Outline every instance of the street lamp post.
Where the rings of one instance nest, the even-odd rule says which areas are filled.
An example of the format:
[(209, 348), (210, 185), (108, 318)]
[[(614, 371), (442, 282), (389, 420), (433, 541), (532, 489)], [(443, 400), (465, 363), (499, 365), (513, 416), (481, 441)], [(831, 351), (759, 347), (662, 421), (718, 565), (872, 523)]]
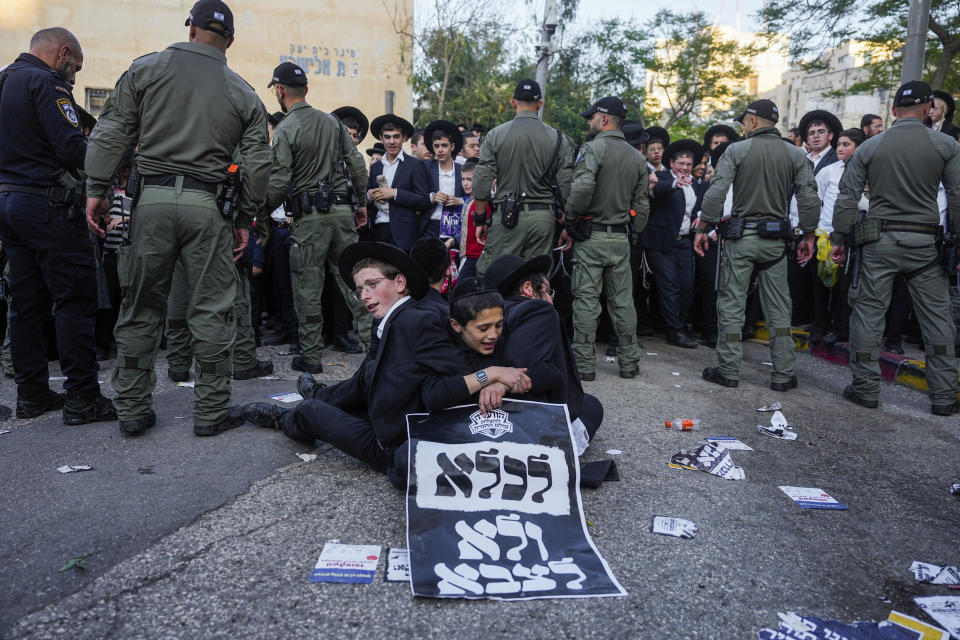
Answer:
[[(556, 0), (545, 0), (544, 18), (541, 29), (541, 37), (540, 42), (536, 47), (536, 53), (538, 57), (536, 80), (540, 86), (545, 99), (548, 68), (551, 57), (556, 51), (556, 47), (551, 41), (556, 31), (558, 23)], [(542, 107), (539, 114), (542, 118)]]
[(909, 81), (922, 79), (926, 43), (929, 26), (930, 0), (910, 0), (907, 35), (903, 51), (903, 62), (901, 84)]

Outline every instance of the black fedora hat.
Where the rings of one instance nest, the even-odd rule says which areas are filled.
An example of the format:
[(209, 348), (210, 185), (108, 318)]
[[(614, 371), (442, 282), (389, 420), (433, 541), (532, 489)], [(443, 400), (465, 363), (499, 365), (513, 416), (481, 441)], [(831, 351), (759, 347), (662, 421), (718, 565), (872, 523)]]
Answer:
[(377, 141), (372, 147), (365, 150), (365, 152), (367, 155), (372, 157), (376, 152), (382, 155), (386, 155), (386, 150), (383, 144)]
[(395, 266), (405, 276), (410, 294), (414, 298), (419, 299), (426, 295), (429, 285), (427, 277), (422, 267), (408, 254), (395, 246), (379, 242), (367, 242), (363, 241), (348, 246), (342, 251), (339, 260), (339, 266), (341, 277), (351, 290), (356, 286), (353, 279), (353, 267), (360, 260), (366, 258), (373, 258)]
[(818, 120), (823, 121), (834, 134), (830, 145), (835, 148), (837, 145), (839, 137), (843, 129), (842, 125), (838, 117), (832, 113), (825, 110), (814, 110), (804, 114), (798, 125), (803, 141), (806, 142), (807, 138), (807, 132), (812, 122)]
[(951, 94), (942, 90), (934, 90), (933, 93), (934, 98), (938, 98), (944, 101), (946, 108), (943, 120), (947, 122), (951, 122), (955, 111), (955, 100)]
[(665, 148), (670, 144), (670, 137), (669, 133), (665, 128), (657, 126), (651, 126), (646, 129), (646, 133), (652, 138), (656, 138), (661, 141)]
[(350, 118), (356, 121), (359, 126), (359, 139), (363, 140), (366, 136), (369, 130), (369, 120), (358, 108), (351, 106), (342, 106), (332, 111), (332, 113), (342, 120), (346, 118)]
[(726, 136), (729, 142), (735, 141), (739, 138), (739, 134), (730, 126), (722, 123), (711, 126), (705, 133), (703, 145), (705, 147), (709, 147), (713, 136), (718, 134)]
[(404, 136), (407, 140), (412, 137), (415, 130), (413, 126), (410, 122), (403, 118), (394, 114), (384, 114), (374, 119), (370, 125), (370, 130), (374, 137), (379, 140), (381, 138), (382, 128), (385, 123), (392, 122), (400, 126)]
[(552, 258), (547, 255), (540, 255), (525, 261), (522, 257), (510, 253), (502, 255), (492, 262), (483, 276), (495, 285), (502, 295), (507, 295), (520, 278), (529, 274), (536, 273), (549, 274), (552, 266)]
[(463, 136), (457, 125), (449, 121), (443, 120), (435, 120), (427, 125), (424, 131), (424, 141), (428, 149), (432, 150), (432, 140), (435, 132), (441, 131), (448, 135), (453, 147), (452, 155), (456, 156), (463, 147)]
[(669, 168), (669, 163), (675, 155), (682, 151), (687, 151), (693, 154), (694, 158), (693, 164), (696, 166), (701, 159), (703, 154), (703, 147), (697, 141), (690, 139), (682, 139), (672, 143), (666, 148), (661, 161), (665, 167)]
[(716, 168), (722, 156), (725, 151), (732, 143), (732, 141), (728, 142), (721, 143), (716, 147), (710, 151), (710, 161), (712, 167)]
[(645, 131), (641, 123), (631, 120), (627, 120), (622, 123), (621, 129), (628, 143), (632, 146), (637, 146), (646, 143), (650, 138), (650, 134)]

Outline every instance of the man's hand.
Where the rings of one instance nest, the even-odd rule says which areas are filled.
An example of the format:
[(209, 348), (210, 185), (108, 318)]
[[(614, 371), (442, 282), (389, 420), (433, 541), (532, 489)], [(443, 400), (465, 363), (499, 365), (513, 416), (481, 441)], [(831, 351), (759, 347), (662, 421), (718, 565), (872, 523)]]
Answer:
[(478, 404), (482, 415), (486, 416), (489, 411), (502, 406), (502, 399), (509, 390), (505, 383), (496, 382), (485, 387), (479, 391), (478, 398)]
[(379, 202), (386, 202), (394, 198), (397, 193), (396, 189), (388, 187), (379, 187), (368, 191), (368, 197)]
[(241, 258), (249, 240), (249, 228), (234, 228), (234, 237), (233, 262), (237, 262)]
[(694, 250), (699, 256), (704, 257), (706, 252), (709, 248), (710, 244), (706, 234), (702, 232), (696, 232), (694, 240)]
[(101, 224), (107, 222), (109, 214), (109, 208), (105, 199), (101, 198), (87, 197), (86, 213), (88, 228), (100, 238), (105, 238), (105, 231), (101, 228)]
[(485, 244), (487, 236), (487, 226), (477, 226), (475, 230), (476, 241), (480, 244)]
[(355, 211), (354, 214), (356, 224), (356, 228), (359, 229), (367, 225), (367, 212), (365, 208), (362, 208)]
[(834, 246), (831, 250), (830, 257), (833, 262), (839, 265), (843, 265), (846, 259), (846, 248), (843, 246)]
[(658, 183), (659, 179), (655, 173), (651, 173), (649, 176), (649, 183), (648, 190), (651, 195), (654, 189)]
[(254, 277), (258, 277), (262, 275), (262, 268), (258, 266), (252, 266), (251, 271), (252, 276)]
[(573, 239), (569, 235), (566, 229), (562, 229), (558, 242), (558, 247), (563, 247), (559, 250), (562, 252), (567, 252), (572, 248), (573, 244)]
[(802, 264), (808, 262), (815, 254), (815, 237), (813, 233), (807, 233), (799, 244), (797, 250), (797, 261)]
[(689, 175), (681, 175), (675, 180), (674, 184), (676, 188), (681, 188), (692, 185), (692, 177)]

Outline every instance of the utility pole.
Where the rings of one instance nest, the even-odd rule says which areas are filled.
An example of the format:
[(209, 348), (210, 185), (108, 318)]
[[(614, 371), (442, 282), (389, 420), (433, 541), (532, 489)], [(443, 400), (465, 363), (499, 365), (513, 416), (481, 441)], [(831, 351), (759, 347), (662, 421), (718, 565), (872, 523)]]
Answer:
[[(548, 68), (551, 57), (556, 51), (556, 47), (551, 41), (556, 31), (558, 23), (556, 0), (545, 0), (544, 18), (541, 30), (541, 39), (535, 50), (538, 57), (536, 80), (540, 86), (545, 99)], [(542, 106), (538, 115), (542, 116)]]
[(922, 79), (926, 43), (929, 24), (930, 0), (910, 0), (907, 35), (903, 51), (903, 63), (901, 79), (901, 83)]

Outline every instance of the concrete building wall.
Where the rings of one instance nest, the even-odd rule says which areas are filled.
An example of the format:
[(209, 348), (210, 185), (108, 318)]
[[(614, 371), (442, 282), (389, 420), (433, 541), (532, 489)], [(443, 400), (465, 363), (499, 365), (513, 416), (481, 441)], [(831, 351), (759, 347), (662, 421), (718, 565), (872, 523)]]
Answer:
[[(359, 108), (371, 119), (385, 112), (388, 92), (392, 92), (393, 111), (412, 120), (412, 95), (408, 72), (400, 59), (410, 60), (410, 49), (401, 57), (404, 42), (394, 29), (393, 19), (380, 0), (291, 0), (271, 3), (235, 0), (228, 2), (234, 14), (236, 40), (227, 52), (228, 64), (254, 87), (270, 112), (280, 109), (267, 85), (274, 67), (287, 59), (300, 64), (309, 74), (308, 102), (326, 111), (348, 104)], [(31, 34), (42, 28), (61, 25), (76, 34), (84, 51), (83, 68), (78, 75), (73, 94), (78, 104), (96, 115), (118, 79), (133, 59), (187, 39), (187, 28), (183, 24), (195, 0), (4, 0), (0, 18), (0, 67), (28, 49)], [(403, 15), (413, 16), (413, 0), (397, 0), (396, 5)]]

